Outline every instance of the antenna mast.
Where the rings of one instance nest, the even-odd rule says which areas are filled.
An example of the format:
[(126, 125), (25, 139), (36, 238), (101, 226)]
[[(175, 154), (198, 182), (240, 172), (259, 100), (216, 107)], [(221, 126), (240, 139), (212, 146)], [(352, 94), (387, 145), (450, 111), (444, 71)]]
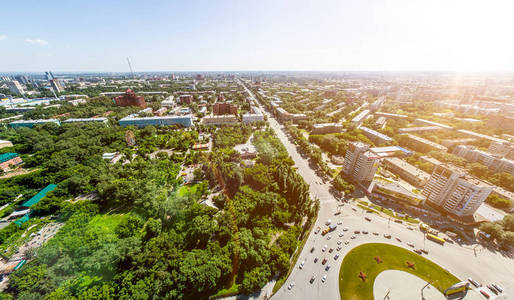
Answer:
[(134, 76), (134, 74), (130, 61), (128, 57), (127, 58), (128, 65), (129, 67), (131, 72), (132, 78), (136, 78)]

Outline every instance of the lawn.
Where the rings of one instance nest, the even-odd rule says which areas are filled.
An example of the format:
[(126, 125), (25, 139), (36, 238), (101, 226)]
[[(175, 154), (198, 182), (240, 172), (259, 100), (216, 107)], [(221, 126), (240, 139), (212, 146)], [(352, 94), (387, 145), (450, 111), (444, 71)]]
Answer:
[[(400, 247), (379, 243), (369, 243), (357, 247), (351, 250), (345, 257), (339, 271), (339, 286), (340, 296), (342, 300), (358, 300), (362, 299), (366, 300), (373, 299), (373, 287), (374, 281), (378, 274), (385, 270), (393, 269), (407, 272), (419, 277), (428, 282), (442, 292), (447, 288), (460, 281), (460, 280), (436, 264), (413, 252)], [(359, 276), (362, 271), (367, 277), (364, 283)], [(407, 261), (414, 263), (414, 269), (407, 267)], [(374, 258), (380, 256), (382, 263), (378, 264)]]

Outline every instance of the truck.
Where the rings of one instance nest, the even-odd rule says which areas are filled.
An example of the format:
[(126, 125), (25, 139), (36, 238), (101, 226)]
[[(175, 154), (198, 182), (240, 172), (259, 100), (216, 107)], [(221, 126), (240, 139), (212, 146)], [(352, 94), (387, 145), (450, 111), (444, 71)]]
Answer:
[(323, 230), (322, 233), (323, 236), (330, 232), (334, 231), (337, 227), (337, 225), (335, 224), (331, 224), (331, 225)]

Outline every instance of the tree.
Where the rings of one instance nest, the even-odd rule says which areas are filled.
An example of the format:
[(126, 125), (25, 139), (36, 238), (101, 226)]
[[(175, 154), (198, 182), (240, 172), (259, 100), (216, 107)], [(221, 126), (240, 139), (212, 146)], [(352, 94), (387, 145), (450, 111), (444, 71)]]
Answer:
[(482, 224), (481, 223), (480, 230), (488, 234), (490, 234), (493, 239), (500, 239), (503, 234), (503, 230), (501, 225), (500, 224), (487, 222)]

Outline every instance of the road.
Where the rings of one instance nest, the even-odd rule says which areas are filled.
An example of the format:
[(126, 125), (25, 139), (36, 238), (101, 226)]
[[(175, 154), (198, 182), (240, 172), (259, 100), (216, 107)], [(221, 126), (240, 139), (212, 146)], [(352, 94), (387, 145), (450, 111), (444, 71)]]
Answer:
[[(426, 257), (445, 268), (460, 279), (464, 280), (471, 277), (483, 284), (498, 283), (503, 287), (508, 294), (514, 296), (514, 261), (501, 255), (479, 247), (475, 257), (475, 252), (472, 248), (447, 243), (443, 246), (424, 239), (423, 233), (418, 230), (409, 230), (406, 225), (393, 222), (383, 217), (373, 216), (371, 223), (364, 219), (366, 213), (361, 209), (351, 204), (345, 204), (341, 209), (341, 214), (335, 218), (334, 214), (340, 204), (329, 192), (330, 184), (323, 184), (321, 178), (310, 168), (307, 160), (301, 157), (296, 148), (288, 139), (282, 126), (269, 113), (262, 109), (267, 116), (269, 123), (295, 163), (299, 173), (310, 186), (311, 197), (320, 199), (320, 209), (315, 226), (325, 227), (324, 223), (329, 219), (335, 222), (342, 221), (342, 225), (338, 226), (335, 232), (329, 234), (332, 238), (328, 240), (320, 234), (311, 233), (293, 270), (286, 282), (272, 298), (277, 300), (288, 299), (340, 299), (338, 285), (338, 275), (341, 262), (345, 255), (354, 247), (361, 244), (372, 242), (383, 242), (411, 249), (405, 242), (411, 242), (418, 248), (424, 247), (430, 252)], [(358, 234), (354, 240), (349, 237), (354, 230), (367, 230), (369, 234)], [(321, 264), (321, 260), (326, 257), (331, 267), (327, 272)], [(330, 248), (334, 248), (334, 253), (320, 251), (325, 244)], [(258, 102), (254, 95), (246, 86), (242, 84), (250, 96)], [(336, 251), (338, 239), (342, 241), (342, 247), (341, 251)], [(392, 235), (393, 239), (387, 239), (383, 237), (384, 232)], [(313, 275), (317, 276), (312, 285), (308, 282)], [(290, 291), (287, 286), (292, 282), (296, 284)], [(326, 273), (327, 277), (326, 283), (322, 283), (321, 279)], [(305, 259), (305, 264), (303, 268), (299, 270), (299, 265)], [(335, 254), (340, 254), (339, 259), (333, 260)], [(348, 233), (341, 230), (345, 227), (349, 227)], [(344, 237), (339, 238), (339, 233), (344, 233)], [(350, 241), (348, 245), (343, 245), (346, 240)], [(316, 256), (320, 261), (313, 263)], [(377, 237), (372, 232), (380, 232)], [(310, 253), (311, 247), (315, 248), (314, 252)], [(396, 241), (396, 237), (400, 238), (402, 242)]]

